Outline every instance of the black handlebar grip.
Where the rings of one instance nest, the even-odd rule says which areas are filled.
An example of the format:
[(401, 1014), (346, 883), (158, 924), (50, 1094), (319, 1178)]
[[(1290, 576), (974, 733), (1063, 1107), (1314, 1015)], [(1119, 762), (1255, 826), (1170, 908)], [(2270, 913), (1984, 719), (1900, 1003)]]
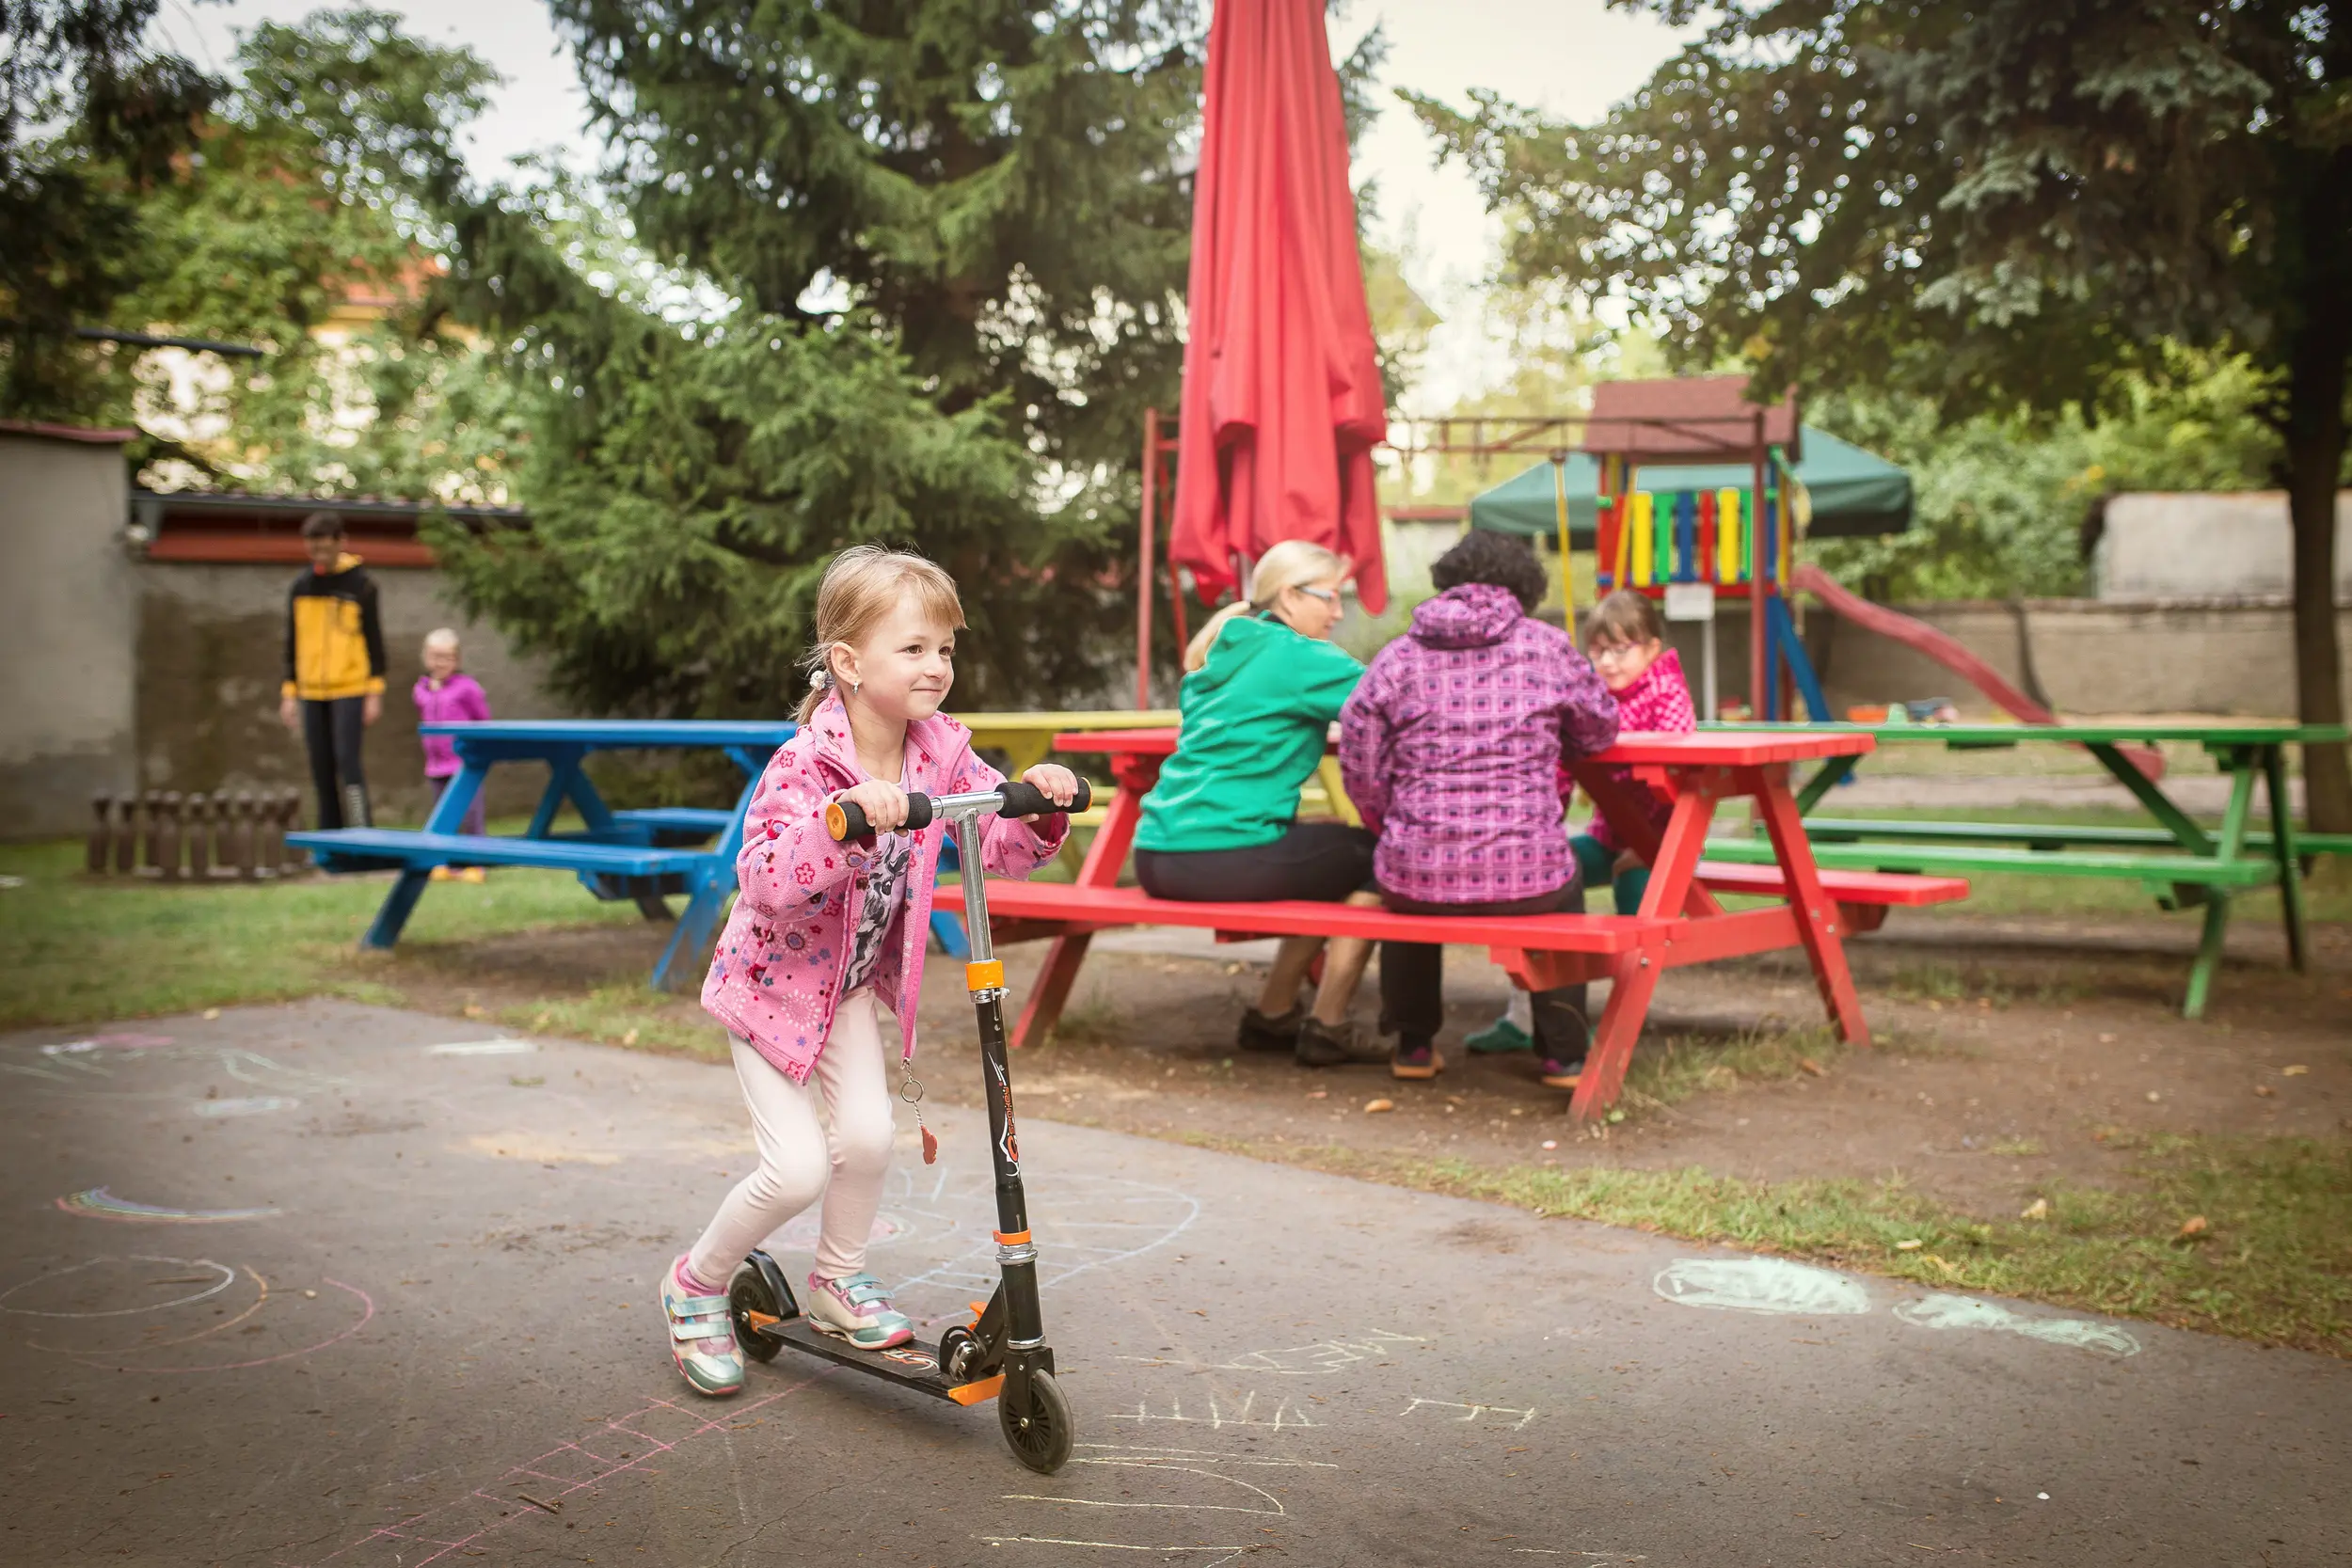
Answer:
[(1041, 790), (1024, 781), (1007, 780), (998, 788), (1003, 803), (999, 815), (1013, 817), (1050, 814), (1064, 811), (1082, 811), (1088, 808), (1090, 793), (1087, 780), (1077, 779), (1076, 790), (1069, 808), (1057, 805)]
[[(838, 843), (868, 836), (873, 830), (860, 806), (851, 801), (837, 800), (828, 803), (823, 816), (829, 835)], [(930, 798), (925, 794), (910, 792), (907, 797), (908, 816), (898, 831), (914, 832), (929, 825), (934, 815)]]

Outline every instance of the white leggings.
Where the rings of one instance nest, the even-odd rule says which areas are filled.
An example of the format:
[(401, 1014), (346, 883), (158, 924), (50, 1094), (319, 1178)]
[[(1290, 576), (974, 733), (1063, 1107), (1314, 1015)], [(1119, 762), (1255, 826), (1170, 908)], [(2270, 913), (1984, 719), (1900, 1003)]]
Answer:
[[(893, 1109), (874, 992), (864, 988), (842, 999), (807, 1085), (796, 1084), (739, 1037), (732, 1041), (735, 1066), (754, 1123), (759, 1165), (730, 1192), (688, 1256), (689, 1270), (701, 1281), (723, 1288), (743, 1258), (779, 1227), (822, 1196), (819, 1240), (815, 1254), (817, 1274), (830, 1279), (864, 1272), (868, 1240), (878, 1211), (894, 1145)], [(818, 1121), (821, 1098), (831, 1131)]]

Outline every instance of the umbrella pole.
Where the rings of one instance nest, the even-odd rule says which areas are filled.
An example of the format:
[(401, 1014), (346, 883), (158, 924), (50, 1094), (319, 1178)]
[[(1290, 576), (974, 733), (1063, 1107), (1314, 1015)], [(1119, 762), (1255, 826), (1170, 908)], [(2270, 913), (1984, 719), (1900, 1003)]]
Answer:
[(1145, 410), (1141, 496), (1136, 690), (1136, 706), (1138, 711), (1150, 708), (1150, 671), (1154, 544), (1159, 453), (1158, 416), (1156, 408), (1149, 407)]
[(1550, 455), (1555, 473), (1556, 514), (1561, 569), (1561, 585), (1565, 629), (1572, 640), (1576, 634), (1568, 499), (1565, 475), (1565, 451), (1556, 449)]

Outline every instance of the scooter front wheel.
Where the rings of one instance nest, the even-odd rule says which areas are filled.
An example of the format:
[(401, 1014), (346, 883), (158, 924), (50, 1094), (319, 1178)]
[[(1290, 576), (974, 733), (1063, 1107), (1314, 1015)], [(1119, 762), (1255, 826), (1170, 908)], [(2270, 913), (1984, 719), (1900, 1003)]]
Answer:
[(1051, 1475), (1062, 1467), (1070, 1458), (1074, 1442), (1074, 1423), (1070, 1404), (1050, 1373), (1039, 1370), (1027, 1377), (1025, 1395), (1015, 1399), (1010, 1379), (997, 1401), (1001, 1430), (1016, 1459), (1036, 1472)]

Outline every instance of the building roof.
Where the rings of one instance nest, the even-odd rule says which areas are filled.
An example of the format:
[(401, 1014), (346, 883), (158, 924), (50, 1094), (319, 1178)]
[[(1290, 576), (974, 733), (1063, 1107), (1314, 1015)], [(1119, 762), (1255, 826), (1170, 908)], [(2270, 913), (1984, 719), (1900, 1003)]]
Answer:
[(302, 520), (315, 511), (333, 510), (342, 520), (352, 549), (373, 566), (429, 568), (438, 563), (431, 546), (418, 537), (420, 520), (440, 515), (472, 531), (529, 526), (529, 513), (519, 507), (456, 505), (372, 496), (326, 498), (213, 491), (161, 492), (140, 487), (131, 493), (131, 523), (144, 533), (146, 558), (151, 561), (209, 563), (300, 563), (308, 558), (299, 531)]

